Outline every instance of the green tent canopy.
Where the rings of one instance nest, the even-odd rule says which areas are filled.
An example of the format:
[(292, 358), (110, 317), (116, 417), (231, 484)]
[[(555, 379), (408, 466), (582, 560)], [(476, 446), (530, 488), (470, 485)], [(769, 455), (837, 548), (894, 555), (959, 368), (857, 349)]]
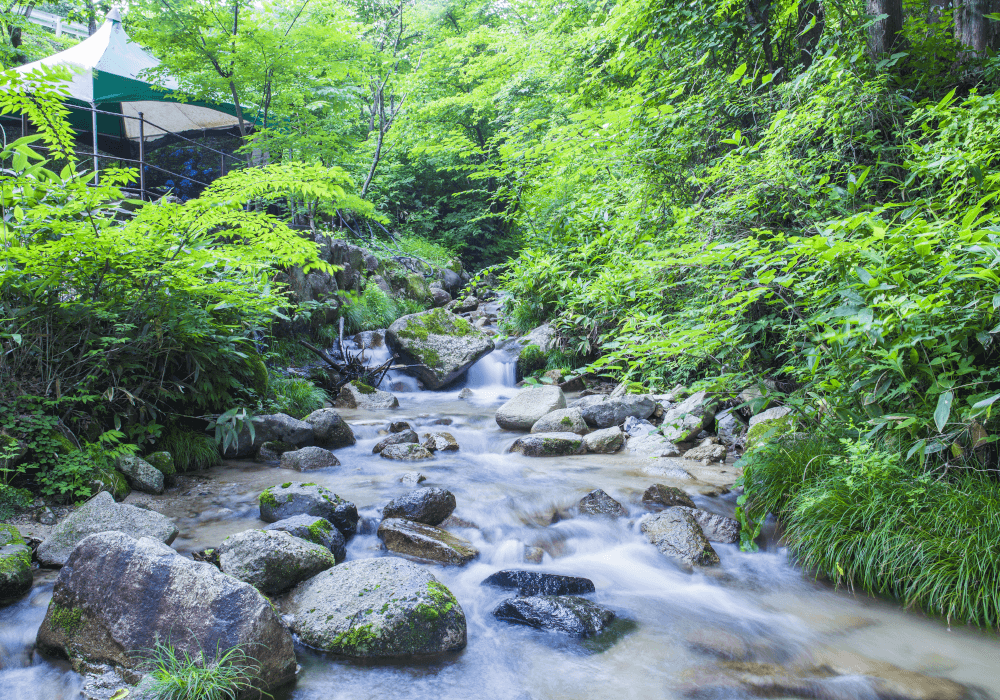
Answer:
[[(139, 45), (129, 39), (123, 29), (119, 10), (112, 10), (103, 24), (92, 36), (66, 51), (17, 68), (18, 73), (29, 73), (41, 66), (70, 68), (74, 76), (64, 84), (70, 96), (69, 104), (86, 109), (71, 109), (70, 122), (77, 131), (92, 132), (94, 115), (91, 109), (96, 109), (96, 133), (123, 139), (139, 139), (141, 122), (133, 117), (144, 116), (143, 134), (147, 140), (171, 134), (200, 130), (227, 129), (238, 125), (235, 106), (200, 102), (182, 102), (138, 77), (142, 71), (158, 66), (160, 62)], [(175, 90), (178, 84), (169, 78), (162, 87)]]

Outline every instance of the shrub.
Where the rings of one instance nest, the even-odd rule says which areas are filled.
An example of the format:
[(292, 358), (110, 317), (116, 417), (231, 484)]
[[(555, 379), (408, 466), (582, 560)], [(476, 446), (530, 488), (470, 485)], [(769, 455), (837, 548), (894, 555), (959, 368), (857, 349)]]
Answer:
[(327, 393), (307, 380), (299, 377), (287, 377), (275, 374), (271, 378), (270, 383), (271, 401), (278, 412), (285, 413), (295, 418), (301, 419), (310, 413), (323, 407), (328, 398)]
[(203, 655), (193, 658), (186, 652), (179, 654), (176, 648), (168, 643), (158, 642), (150, 654), (149, 664), (151, 681), (145, 692), (155, 700), (235, 700), (252, 687), (252, 679), (259, 669), (259, 665), (238, 646), (218, 654), (213, 661), (207, 661)]

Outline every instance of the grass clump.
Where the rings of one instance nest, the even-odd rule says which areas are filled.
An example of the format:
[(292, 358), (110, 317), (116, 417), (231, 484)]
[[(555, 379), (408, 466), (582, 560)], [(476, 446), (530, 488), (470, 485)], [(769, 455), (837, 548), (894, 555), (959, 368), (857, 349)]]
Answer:
[(531, 344), (524, 347), (519, 356), (517, 362), (517, 368), (520, 376), (526, 377), (537, 371), (544, 369), (546, 367), (547, 359), (546, 355), (538, 345)]
[(149, 664), (151, 681), (146, 692), (147, 696), (157, 700), (234, 700), (252, 688), (252, 679), (259, 671), (260, 665), (238, 646), (220, 653), (217, 649), (216, 659), (207, 661), (202, 653), (193, 658), (188, 652), (181, 652), (169, 643), (158, 642), (150, 654)]
[(314, 411), (323, 407), (328, 398), (326, 392), (305, 379), (297, 377), (290, 377), (274, 374), (271, 378), (269, 385), (270, 400), (277, 412), (284, 413), (298, 419), (303, 418)]
[(186, 429), (176, 425), (172, 425), (167, 428), (155, 444), (156, 450), (168, 452), (173, 458), (174, 467), (180, 473), (203, 470), (222, 463), (218, 445), (212, 437), (206, 433)]

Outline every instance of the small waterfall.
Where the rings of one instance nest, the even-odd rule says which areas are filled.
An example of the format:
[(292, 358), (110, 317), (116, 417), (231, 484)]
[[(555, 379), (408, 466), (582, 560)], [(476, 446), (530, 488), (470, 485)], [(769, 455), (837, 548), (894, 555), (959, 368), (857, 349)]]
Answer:
[[(363, 359), (368, 367), (377, 367), (388, 361), (392, 354), (385, 341), (381, 331), (369, 331), (360, 333), (352, 338), (345, 338), (344, 343), (345, 351), (353, 354), (363, 350)], [(420, 390), (417, 379), (402, 372), (390, 370), (383, 379), (378, 388), (395, 393), (406, 392), (415, 392)], [(333, 353), (335, 357), (339, 353), (334, 349)]]
[(504, 350), (495, 350), (480, 359), (469, 369), (467, 377), (467, 387), (472, 389), (495, 388), (510, 388), (516, 386), (516, 359)]

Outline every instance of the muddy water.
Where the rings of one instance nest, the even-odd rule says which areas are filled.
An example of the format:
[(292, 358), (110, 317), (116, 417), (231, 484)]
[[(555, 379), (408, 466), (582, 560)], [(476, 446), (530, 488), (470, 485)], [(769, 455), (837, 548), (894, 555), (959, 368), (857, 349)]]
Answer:
[[(428, 480), (422, 485), (446, 487), (457, 495), (457, 516), (477, 527), (455, 529), (482, 551), (478, 560), (463, 568), (431, 566), (433, 573), (454, 592), (468, 617), (469, 643), (465, 651), (430, 662), (363, 664), (298, 649), (302, 671), (296, 685), (278, 695), (279, 700), (453, 699), (548, 700), (681, 698), (706, 681), (718, 661), (698, 648), (720, 644), (753, 646), (756, 660), (792, 665), (854, 655), (945, 678), (980, 689), (985, 697), (1000, 698), (1000, 640), (995, 636), (902, 610), (895, 604), (836, 590), (808, 578), (787, 563), (783, 550), (771, 543), (760, 553), (741, 553), (736, 546), (715, 545), (723, 563), (717, 572), (693, 573), (681, 569), (650, 546), (636, 528), (642, 491), (653, 482), (677, 483), (648, 474), (648, 465), (621, 455), (534, 459), (504, 453), (516, 436), (499, 430), (492, 417), (497, 406), (513, 393), (504, 357), (486, 357), (470, 375), (473, 398), (459, 401), (457, 391), (399, 393), (400, 408), (384, 414), (344, 411), (358, 438), (356, 446), (336, 451), (343, 466), (305, 475), (251, 462), (226, 464), (165, 497), (132, 496), (175, 519), (182, 533), (173, 546), (183, 553), (216, 545), (229, 534), (260, 525), (255, 499), (264, 487), (295, 480), (319, 482), (358, 504), (362, 517), (377, 520), (379, 507), (408, 489), (398, 480), (403, 473), (419, 470)], [(595, 650), (548, 633), (496, 623), (489, 612), (505, 596), (478, 583), (501, 568), (537, 566), (523, 563), (525, 546), (540, 546), (546, 553), (540, 570), (592, 578), (598, 591), (592, 597), (637, 625), (607, 650)], [(50, 590), (43, 585), (28, 599), (0, 615), (0, 699), (75, 698), (77, 677), (30, 655), (28, 651)], [(421, 463), (392, 462), (370, 454), (389, 418), (409, 421), (419, 433), (440, 428), (454, 434), (462, 450)], [(627, 506), (631, 517), (613, 522), (577, 517), (551, 522), (553, 512), (566, 510), (593, 488), (602, 488)], [(348, 559), (385, 556), (375, 535), (356, 535), (348, 545)], [(694, 497), (699, 506), (716, 512), (732, 514), (735, 495)], [(843, 678), (838, 697), (875, 698), (870, 687), (857, 679)], [(730, 688), (710, 697), (751, 697)]]

